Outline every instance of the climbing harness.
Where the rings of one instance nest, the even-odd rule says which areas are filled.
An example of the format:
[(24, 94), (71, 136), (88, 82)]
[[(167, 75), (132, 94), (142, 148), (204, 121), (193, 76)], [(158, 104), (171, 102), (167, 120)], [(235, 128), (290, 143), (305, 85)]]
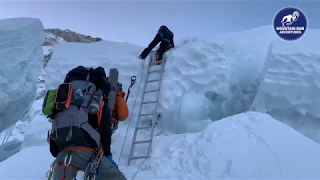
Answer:
[(136, 81), (136, 76), (132, 76), (131, 79), (131, 83), (128, 89), (128, 92), (126, 97), (126, 101), (127, 101), (131, 91), (131, 89), (135, 83)]
[[(84, 180), (95, 180), (99, 172), (98, 173), (98, 168), (100, 163), (103, 156), (103, 152), (104, 151), (100, 150), (93, 153), (86, 168), (84, 172)], [(50, 168), (48, 172), (47, 170), (46, 177), (49, 179), (47, 180), (51, 180), (53, 176), (54, 170), (54, 168), (57, 163), (54, 161), (50, 164)], [(70, 166), (72, 158), (72, 156), (71, 155), (67, 155), (65, 158), (63, 163), (62, 164), (65, 168)]]
[(101, 150), (98, 151), (100, 152), (93, 153), (93, 154), (90, 161), (89, 162), (87, 167), (86, 168), (84, 175), (84, 179), (87, 180), (94, 180), (96, 179), (96, 175), (98, 175), (99, 171), (98, 173), (98, 168), (101, 160), (103, 156), (103, 151)]
[[(140, 91), (140, 87), (142, 78), (141, 77), (143, 73), (145, 62), (144, 60), (141, 65), (140, 72), (139, 70), (138, 78), (140, 78), (138, 85), (138, 90), (134, 103), (133, 107), (131, 111), (130, 115), (131, 117), (133, 113), (135, 108), (137, 99)], [(121, 149), (118, 161), (119, 163), (120, 166), (120, 162), (122, 154), (124, 149), (125, 143), (128, 133), (132, 118), (130, 118), (128, 124), (125, 135), (123, 143)]]

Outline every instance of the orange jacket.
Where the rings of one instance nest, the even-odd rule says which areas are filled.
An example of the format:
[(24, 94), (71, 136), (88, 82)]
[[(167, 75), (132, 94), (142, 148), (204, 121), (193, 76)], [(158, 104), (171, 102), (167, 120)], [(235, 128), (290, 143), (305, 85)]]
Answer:
[(129, 115), (129, 110), (126, 102), (124, 98), (125, 98), (125, 92), (123, 91), (119, 91), (115, 101), (115, 107), (114, 112), (117, 118), (117, 121), (123, 121), (127, 119)]
[[(129, 116), (129, 112), (127, 104), (124, 98), (125, 96), (125, 92), (121, 91), (119, 91), (117, 96), (116, 99), (113, 113), (114, 111), (115, 116), (117, 116), (117, 118), (116, 120), (113, 116), (112, 119), (113, 122), (118, 123), (118, 121), (124, 121)], [(102, 101), (101, 105), (100, 103), (100, 108), (97, 114), (98, 115), (98, 119), (99, 125), (101, 124), (102, 110), (102, 109), (104, 105), (104, 101)], [(103, 147), (101, 142), (100, 145), (100, 150), (103, 150)], [(99, 132), (101, 135), (100, 129)]]

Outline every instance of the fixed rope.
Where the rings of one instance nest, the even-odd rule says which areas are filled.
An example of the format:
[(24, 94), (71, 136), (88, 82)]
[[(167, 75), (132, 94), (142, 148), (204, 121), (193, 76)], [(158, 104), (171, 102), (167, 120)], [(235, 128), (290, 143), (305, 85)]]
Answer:
[[(136, 103), (140, 90), (141, 80), (142, 80), (141, 76), (142, 76), (145, 63), (145, 61), (143, 61), (141, 67), (140, 71), (137, 77), (141, 79), (139, 79), (138, 88), (138, 92), (137, 92), (133, 107), (131, 111), (130, 116), (132, 116), (135, 108)], [(123, 151), (125, 144), (126, 139), (128, 134), (128, 132), (131, 122), (132, 118), (130, 118), (129, 121), (126, 131), (125, 136), (121, 149), (118, 162), (120, 166), (120, 162)]]
[(144, 163), (141, 163), (141, 164), (137, 170), (134, 174), (132, 178), (132, 180), (134, 180), (138, 173), (141, 169), (141, 167), (150, 159), (146, 159), (142, 162)]

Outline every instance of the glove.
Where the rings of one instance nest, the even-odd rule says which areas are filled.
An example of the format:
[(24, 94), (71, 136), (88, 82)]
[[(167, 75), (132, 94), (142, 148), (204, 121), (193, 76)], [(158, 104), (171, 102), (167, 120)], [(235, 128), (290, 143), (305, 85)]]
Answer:
[(107, 159), (117, 168), (118, 168), (118, 166), (116, 162), (112, 159), (112, 155), (106, 156)]
[(146, 58), (141, 56), (143, 55), (140, 55), (139, 58), (143, 60)]
[(149, 53), (148, 52), (148, 48), (147, 48), (143, 50), (139, 57), (139, 58), (144, 60), (145, 58), (146, 60), (146, 56), (147, 57)]

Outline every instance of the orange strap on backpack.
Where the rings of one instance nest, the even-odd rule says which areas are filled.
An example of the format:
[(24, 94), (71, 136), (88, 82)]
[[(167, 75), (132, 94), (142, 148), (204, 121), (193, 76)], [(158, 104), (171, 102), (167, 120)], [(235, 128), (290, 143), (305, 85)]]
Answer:
[(101, 124), (102, 114), (102, 110), (104, 106), (104, 101), (101, 101), (99, 109), (97, 113), (98, 121), (98, 126), (102, 125)]
[[(97, 113), (98, 121), (98, 129), (100, 135), (101, 133), (101, 128), (100, 128), (102, 117), (102, 112), (104, 105), (104, 101), (102, 100), (100, 104), (100, 105), (99, 109)], [(100, 142), (100, 148), (98, 149), (103, 150), (103, 147), (101, 141)]]

